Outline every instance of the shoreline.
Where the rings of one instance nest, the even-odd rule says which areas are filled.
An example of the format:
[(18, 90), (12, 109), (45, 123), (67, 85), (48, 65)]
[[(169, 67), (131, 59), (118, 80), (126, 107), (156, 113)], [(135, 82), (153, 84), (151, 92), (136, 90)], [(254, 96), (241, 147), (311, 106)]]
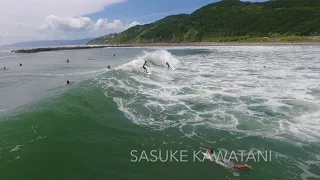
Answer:
[(320, 42), (192, 42), (190, 43), (158, 43), (138, 44), (114, 44), (117, 45), (123, 45), (127, 47), (143, 47), (162, 46), (267, 46), (286, 45), (320, 45)]

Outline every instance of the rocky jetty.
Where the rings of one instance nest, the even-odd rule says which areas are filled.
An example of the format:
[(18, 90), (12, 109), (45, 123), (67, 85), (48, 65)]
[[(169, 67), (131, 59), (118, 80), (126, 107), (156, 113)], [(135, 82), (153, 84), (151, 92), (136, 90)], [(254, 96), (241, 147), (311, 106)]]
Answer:
[(79, 46), (61, 47), (45, 47), (41, 48), (27, 49), (13, 50), (10, 52), (17, 53), (35, 53), (49, 51), (69, 50), (89, 49), (99, 48), (110, 47), (129, 47), (129, 45), (102, 45), (100, 46)]

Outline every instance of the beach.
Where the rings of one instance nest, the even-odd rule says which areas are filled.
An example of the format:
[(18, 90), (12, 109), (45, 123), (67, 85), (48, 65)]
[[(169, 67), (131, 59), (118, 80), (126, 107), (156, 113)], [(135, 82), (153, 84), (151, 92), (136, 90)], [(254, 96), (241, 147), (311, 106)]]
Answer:
[(268, 46), (287, 45), (320, 45), (320, 42), (190, 42), (186, 43), (160, 43), (134, 44), (126, 44), (124, 45), (140, 47), (157, 46)]

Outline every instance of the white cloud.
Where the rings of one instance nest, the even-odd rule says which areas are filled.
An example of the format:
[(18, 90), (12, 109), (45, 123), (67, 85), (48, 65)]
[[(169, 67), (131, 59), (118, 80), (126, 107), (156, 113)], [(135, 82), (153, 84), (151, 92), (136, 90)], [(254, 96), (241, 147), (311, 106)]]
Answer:
[(40, 30), (51, 30), (56, 31), (54, 30), (69, 31), (79, 31), (87, 29), (92, 23), (91, 19), (87, 17), (70, 18), (66, 18), (62, 19), (56, 16), (52, 15), (51, 15), (46, 18), (46, 24), (44, 24), (40, 26)]
[(0, 36), (8, 36), (10, 34), (7, 32), (1, 32), (0, 30)]
[(141, 23), (137, 21), (134, 21), (130, 23), (125, 26), (125, 29), (127, 29), (134, 26), (138, 25), (142, 24)]
[[(124, 2), (127, 0), (2, 0), (0, 8), (0, 27), (1, 33), (0, 40), (0, 44), (4, 44), (14, 42), (27, 40), (44, 39), (50, 39), (52, 36), (52, 32), (47, 35), (43, 33), (39, 34), (38, 30), (40, 26), (44, 29), (56, 28), (60, 29), (69, 30), (83, 31), (82, 27), (87, 27), (92, 24), (92, 20), (84, 16), (88, 14), (95, 13), (104, 10), (104, 7), (114, 4)], [(67, 17), (79, 17), (77, 18), (65, 18)]]
[(45, 31), (60, 32), (76, 32), (87, 31), (91, 33), (96, 33), (103, 32), (104, 34), (110, 32), (117, 32), (122, 31), (133, 26), (140, 24), (140, 23), (136, 21), (129, 23), (124, 23), (119, 20), (116, 19), (112, 21), (108, 21), (108, 19), (99, 19), (95, 22), (88, 17), (78, 17), (60, 18), (56, 16), (52, 15), (51, 15), (46, 18), (46, 23), (40, 26), (39, 30)]
[(100, 19), (90, 27), (92, 32), (99, 31), (112, 31), (117, 32), (122, 31), (131, 27), (136, 26), (134, 25), (139, 25), (140, 23), (136, 21), (130, 22), (132, 23), (127, 23), (125, 24), (119, 20), (116, 19), (111, 22), (110, 22), (106, 19)]

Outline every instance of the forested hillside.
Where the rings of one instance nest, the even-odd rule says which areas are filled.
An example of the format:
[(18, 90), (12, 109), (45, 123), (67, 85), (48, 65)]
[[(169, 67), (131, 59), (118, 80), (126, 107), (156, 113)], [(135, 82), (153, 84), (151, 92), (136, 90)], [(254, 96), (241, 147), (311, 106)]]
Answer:
[(288, 40), (298, 38), (302, 38), (306, 36), (320, 36), (320, 0), (276, 0), (259, 3), (244, 2), (237, 0), (224, 0), (207, 5), (197, 10), (191, 14), (184, 14), (169, 16), (150, 24), (135, 26), (117, 35), (113, 38), (109, 40), (109, 43), (156, 43), (160, 42), (173, 43), (186, 42), (237, 41), (253, 38), (262, 39), (267, 37), (269, 38), (286, 37)]

